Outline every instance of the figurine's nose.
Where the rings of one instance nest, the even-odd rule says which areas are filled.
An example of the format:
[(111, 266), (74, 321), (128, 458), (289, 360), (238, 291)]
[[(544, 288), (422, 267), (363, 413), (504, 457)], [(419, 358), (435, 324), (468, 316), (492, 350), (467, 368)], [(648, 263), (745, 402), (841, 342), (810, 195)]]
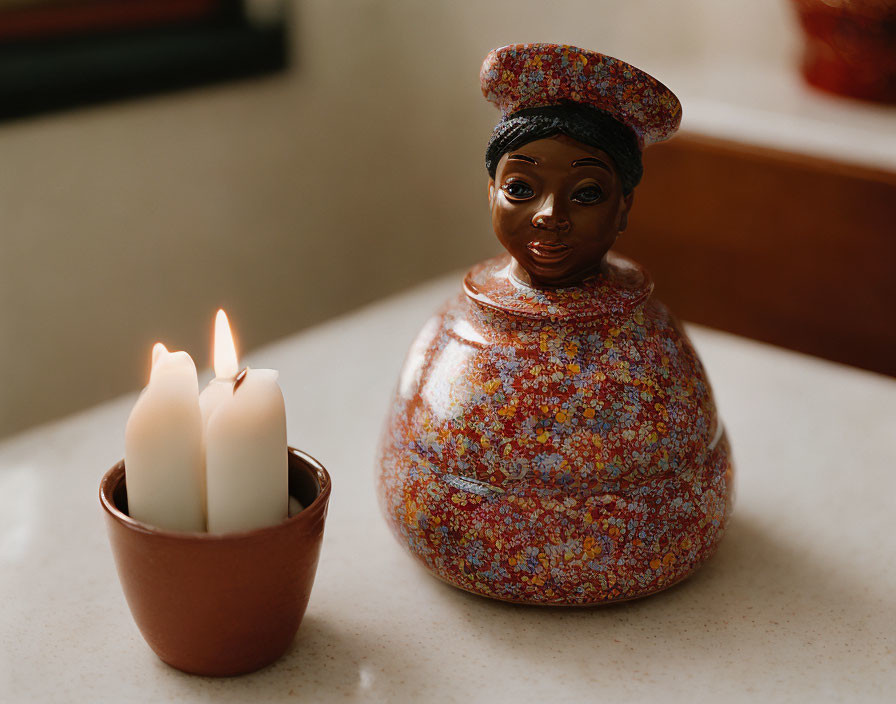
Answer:
[(556, 201), (553, 194), (548, 194), (538, 211), (532, 216), (532, 224), (534, 228), (558, 232), (564, 232), (570, 229), (570, 223), (568, 217), (556, 207)]

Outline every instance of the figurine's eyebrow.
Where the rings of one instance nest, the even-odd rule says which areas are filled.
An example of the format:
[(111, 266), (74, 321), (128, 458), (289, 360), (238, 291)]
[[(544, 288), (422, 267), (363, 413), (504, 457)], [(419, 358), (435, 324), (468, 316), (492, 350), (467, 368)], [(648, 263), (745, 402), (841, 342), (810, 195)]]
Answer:
[(574, 167), (591, 165), (595, 165), (604, 169), (611, 173), (610, 167), (606, 163), (599, 159), (594, 157), (586, 157), (572, 162), (571, 166)]
[(535, 158), (521, 154), (513, 154), (507, 157), (509, 162), (511, 160), (527, 162), (535, 165), (539, 164)]

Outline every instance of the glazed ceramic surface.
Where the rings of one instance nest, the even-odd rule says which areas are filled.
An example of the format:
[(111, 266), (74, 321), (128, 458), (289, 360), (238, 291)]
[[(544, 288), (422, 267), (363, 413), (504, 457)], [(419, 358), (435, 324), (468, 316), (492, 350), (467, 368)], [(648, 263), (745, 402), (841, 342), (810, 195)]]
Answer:
[(306, 506), (304, 510), (279, 524), (255, 530), (231, 534), (185, 533), (159, 530), (128, 517), (124, 465), (121, 461), (104, 476), (100, 488), (100, 501), (105, 510), (106, 526), (121, 584), (135, 622), (152, 650), (167, 664), (195, 675), (230, 676), (253, 671), (272, 663), (286, 651), (295, 636), (307, 606), (316, 572), (330, 492), (330, 479), (325, 469), (311, 457), (291, 448), (289, 456), (290, 493)]
[(511, 45), (494, 50), (485, 58), (480, 71), (480, 82), (483, 95), (506, 115), (511, 115), (521, 109), (555, 105), (565, 100), (588, 104), (602, 109), (630, 126), (642, 147), (666, 139), (678, 129), (682, 115), (680, 101), (668, 88), (653, 77), (628, 63), (601, 53), (568, 45), (535, 43)]
[(484, 262), (467, 274), (463, 291), (427, 323), (410, 349), (381, 442), (378, 489), (381, 507), (397, 539), (436, 576), (466, 590), (497, 599), (536, 604), (571, 605), (598, 604), (635, 598), (661, 590), (683, 579), (713, 553), (731, 512), (733, 475), (727, 443), (701, 363), (678, 323), (653, 295), (651, 279), (639, 265), (611, 252), (602, 272), (580, 286), (553, 290), (532, 288), (514, 279), (509, 256)]

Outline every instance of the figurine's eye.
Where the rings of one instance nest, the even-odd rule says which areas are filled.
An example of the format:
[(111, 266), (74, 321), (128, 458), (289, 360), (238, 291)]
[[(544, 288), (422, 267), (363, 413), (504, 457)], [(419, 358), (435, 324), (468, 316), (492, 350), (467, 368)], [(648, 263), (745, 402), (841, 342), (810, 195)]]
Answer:
[(599, 186), (595, 185), (589, 185), (574, 192), (571, 197), (571, 200), (578, 203), (588, 205), (596, 203), (602, 198), (603, 192)]
[(513, 180), (505, 183), (501, 186), (502, 191), (512, 200), (525, 200), (534, 196), (534, 191), (526, 182), (519, 180)]

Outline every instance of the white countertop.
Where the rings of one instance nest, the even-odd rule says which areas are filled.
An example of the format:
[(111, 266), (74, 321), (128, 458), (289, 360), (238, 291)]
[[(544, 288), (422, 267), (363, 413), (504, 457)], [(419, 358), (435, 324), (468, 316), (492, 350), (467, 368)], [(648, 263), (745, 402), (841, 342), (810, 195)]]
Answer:
[(280, 342), (250, 356), (249, 363), (280, 369), (287, 406), (290, 441), (320, 459), (330, 470), (334, 486), (320, 567), (306, 616), (293, 647), (278, 663), (250, 676), (220, 680), (189, 676), (165, 666), (145, 645), (130, 616), (117, 580), (97, 497), (100, 476), (123, 455), (123, 432), (133, 395), (0, 443), (0, 702), (319, 701), (684, 701), (891, 701), (896, 682), (896, 533), (894, 529), (896, 388), (894, 380), (698, 327), (689, 328), (711, 377), (731, 437), (738, 471), (736, 514), (717, 555), (690, 580), (660, 595), (618, 606), (570, 610), (511, 606), (462, 593), (431, 578), (394, 542), (380, 516), (372, 486), (372, 467), (379, 428), (407, 345), (428, 315), (460, 283), (455, 275)]
[(683, 104), (682, 131), (721, 139), (890, 172), (896, 172), (896, 106), (866, 102), (826, 93), (807, 84), (800, 75), (795, 60), (792, 65), (705, 62), (697, 65), (670, 65), (666, 70)]

